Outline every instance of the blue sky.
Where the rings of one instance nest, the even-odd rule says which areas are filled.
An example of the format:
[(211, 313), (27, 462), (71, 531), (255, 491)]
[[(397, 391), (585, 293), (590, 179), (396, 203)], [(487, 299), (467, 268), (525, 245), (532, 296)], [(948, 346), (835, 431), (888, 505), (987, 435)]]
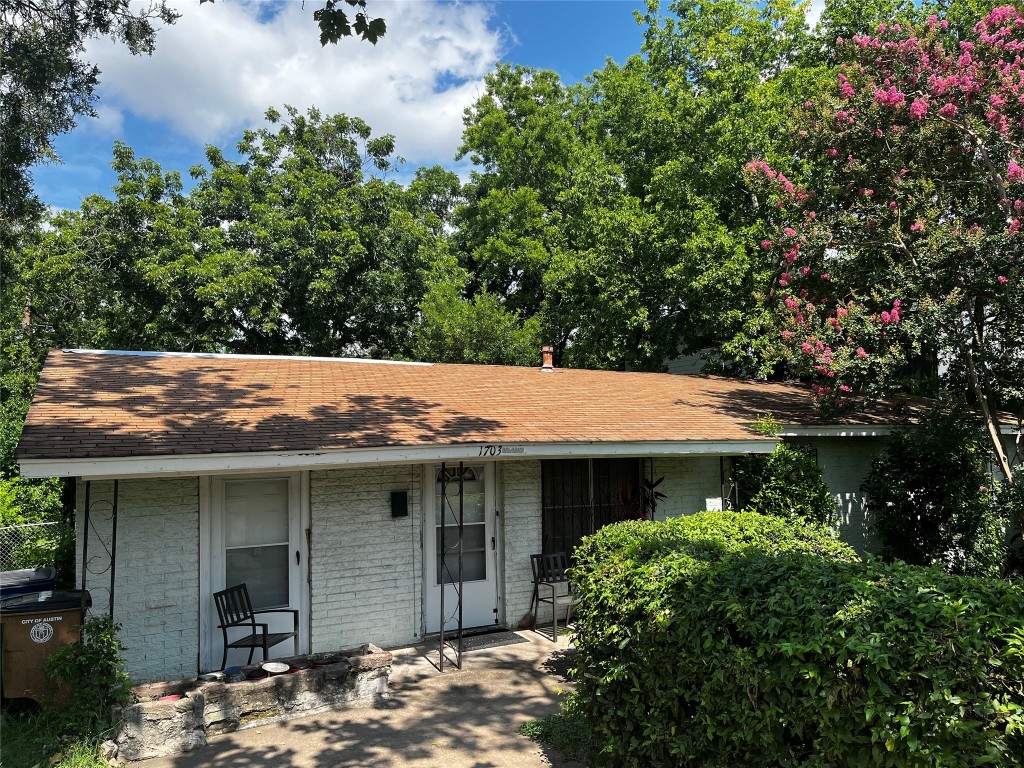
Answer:
[(498, 60), (556, 70), (566, 82), (579, 82), (610, 58), (620, 62), (640, 50), (643, 29), (633, 21), (634, 10), (644, 7), (642, 0), (518, 0), (498, 3), (371, 0), (370, 10), (388, 20), (389, 34), (375, 47), (351, 39), (321, 50), (312, 13), (318, 3), (223, 0), (199, 7), (197, 0), (171, 0), (183, 18), (160, 32), (153, 57), (131, 57), (123, 47), (101, 40), (89, 45), (88, 55), (102, 70), (97, 119), (83, 119), (73, 132), (56, 140), (63, 163), (35, 169), (36, 188), (45, 203), (58, 208), (77, 208), (85, 195), (108, 194), (115, 177), (110, 169), (111, 147), (116, 138), (128, 143), (139, 155), (155, 158), (166, 170), (179, 170), (187, 184), (189, 167), (204, 160), (203, 147), (211, 143), (231, 152), (243, 128), (260, 126), (265, 108), (287, 104), (361, 116), (378, 132), (397, 135), (397, 153), (407, 159), (405, 176), (421, 165), (439, 163), (466, 172), (453, 161), (460, 135), (462, 110), (483, 92), (482, 79)]

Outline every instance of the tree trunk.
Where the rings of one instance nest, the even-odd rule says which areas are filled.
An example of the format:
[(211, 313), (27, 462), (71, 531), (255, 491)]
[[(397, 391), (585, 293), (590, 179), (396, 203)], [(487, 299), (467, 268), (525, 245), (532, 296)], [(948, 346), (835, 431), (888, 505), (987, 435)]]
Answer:
[[(990, 408), (986, 391), (979, 378), (972, 350), (969, 345), (961, 345), (961, 349), (967, 368), (969, 381), (978, 403), (986, 430), (992, 442), (995, 455), (1007, 482), (1013, 485), (1014, 481), (1014, 473), (1001, 438), (999, 421), (995, 414)], [(1015, 522), (1019, 529), (1024, 532), (1024, 511), (1014, 509)]]

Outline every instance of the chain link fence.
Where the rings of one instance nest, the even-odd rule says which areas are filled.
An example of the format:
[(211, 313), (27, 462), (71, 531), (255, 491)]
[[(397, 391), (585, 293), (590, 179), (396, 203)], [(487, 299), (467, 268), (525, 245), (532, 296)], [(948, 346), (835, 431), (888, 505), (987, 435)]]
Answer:
[(0, 570), (10, 570), (40, 565), (45, 560), (53, 557), (62, 531), (60, 522), (47, 522), (0, 527)]

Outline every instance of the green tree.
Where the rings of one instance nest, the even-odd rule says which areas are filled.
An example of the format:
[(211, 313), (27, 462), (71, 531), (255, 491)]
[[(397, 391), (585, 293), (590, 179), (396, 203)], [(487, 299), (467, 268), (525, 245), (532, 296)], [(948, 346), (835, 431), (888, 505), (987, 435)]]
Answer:
[(772, 453), (751, 455), (743, 458), (735, 468), (740, 508), (746, 511), (816, 523), (822, 525), (832, 522), (836, 512), (836, 504), (823, 478), (822, 471), (812, 453), (802, 446), (780, 443)]
[(824, 402), (834, 405), (850, 394), (886, 392), (901, 384), (893, 374), (914, 357), (931, 350), (949, 365), (948, 386), (965, 394), (978, 408), (1000, 470), (1012, 484), (1015, 472), (1002, 442), (1000, 408), (1024, 408), (1024, 325), (1023, 233), (1024, 199), (1024, 127), (1019, 118), (1019, 83), (1023, 78), (1024, 17), (1011, 6), (996, 8), (974, 26), (967, 40), (954, 39), (945, 21), (932, 16), (919, 27), (881, 26), (842, 44), (846, 61), (830, 92), (806, 104), (799, 118), (793, 149), (821, 169), (808, 192), (801, 189), (761, 159), (749, 164), (751, 179), (770, 190), (781, 214), (774, 242), (765, 242), (776, 259), (774, 293), (794, 369), (815, 378)]
[[(44, 207), (32, 189), (31, 167), (37, 163), (57, 161), (52, 138), (70, 131), (81, 116), (93, 116), (100, 70), (84, 57), (87, 41), (105, 37), (125, 44), (134, 55), (153, 53), (158, 24), (173, 24), (179, 15), (162, 0), (146, 0), (142, 4), (124, 0), (0, 0), (0, 125), (4, 125), (0, 137), (0, 251), (15, 244), (40, 216)], [(339, 42), (342, 38), (356, 36), (374, 44), (386, 33), (386, 20), (368, 15), (366, 0), (325, 0), (324, 6), (312, 14), (319, 28), (321, 45)]]
[(875, 459), (863, 489), (868, 497), (867, 510), (887, 557), (918, 565), (937, 565), (954, 574), (998, 577), (1002, 574), (1006, 561), (1005, 535), (995, 501), (995, 494), (988, 464), (989, 453), (983, 429), (963, 411), (936, 410), (918, 424), (895, 432), (881, 455)]
[(193, 169), (200, 180), (190, 198), (205, 225), (222, 231), (228, 251), (243, 253), (274, 275), (276, 309), (259, 319), (259, 336), (245, 337), (261, 350), (308, 354), (389, 357), (407, 355), (412, 342), (411, 325), (425, 291), (424, 275), (436, 257), (452, 202), (458, 193), (457, 179), (436, 170), (422, 173), (408, 189), (367, 172), (367, 166), (382, 175), (395, 168), (394, 136), (374, 137), (365, 121), (343, 115), (324, 116), (314, 108), (304, 115), (289, 106), (284, 116), (272, 109), (266, 114), (272, 127), (246, 132), (238, 146), (242, 161), (227, 161), (216, 148), (207, 149), (211, 169)]
[(41, 215), (42, 204), (32, 192), (30, 168), (36, 163), (55, 160), (52, 137), (71, 130), (80, 116), (92, 115), (100, 70), (84, 57), (87, 40), (106, 36), (126, 45), (134, 55), (153, 52), (157, 23), (172, 24), (177, 16), (162, 0), (136, 5), (127, 0), (1, 0), (0, 5), (0, 124), (4, 125), (0, 137), (0, 249), (11, 246), (17, 233)]
[(420, 315), (415, 325), (412, 355), (415, 359), (436, 362), (500, 365), (532, 365), (536, 363), (540, 345), (539, 320), (535, 317), (522, 322), (518, 315), (506, 308), (497, 297), (484, 290), (470, 298), (466, 298), (466, 287), (469, 281), (469, 274), (450, 257), (435, 263), (428, 278), (427, 291), (420, 305)]

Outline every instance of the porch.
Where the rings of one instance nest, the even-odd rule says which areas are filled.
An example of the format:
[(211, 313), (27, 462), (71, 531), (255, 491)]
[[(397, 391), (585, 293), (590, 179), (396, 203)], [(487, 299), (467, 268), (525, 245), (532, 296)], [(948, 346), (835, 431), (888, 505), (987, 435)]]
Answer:
[(574, 767), (579, 764), (569, 763), (517, 732), (522, 723), (557, 712), (562, 694), (573, 686), (567, 675), (573, 653), (565, 635), (556, 644), (530, 631), (514, 633), (522, 642), (465, 652), (463, 670), (438, 674), (429, 660), (430, 647), (422, 644), (394, 651), (390, 697), (365, 708), (299, 718), (285, 722), (263, 725), (211, 738), (208, 744), (189, 753), (134, 763), (141, 768), (197, 768), (211, 764), (251, 768), (262, 766), (361, 768), (406, 768), (444, 765), (448, 768), (478, 768), (483, 765), (504, 768)]

